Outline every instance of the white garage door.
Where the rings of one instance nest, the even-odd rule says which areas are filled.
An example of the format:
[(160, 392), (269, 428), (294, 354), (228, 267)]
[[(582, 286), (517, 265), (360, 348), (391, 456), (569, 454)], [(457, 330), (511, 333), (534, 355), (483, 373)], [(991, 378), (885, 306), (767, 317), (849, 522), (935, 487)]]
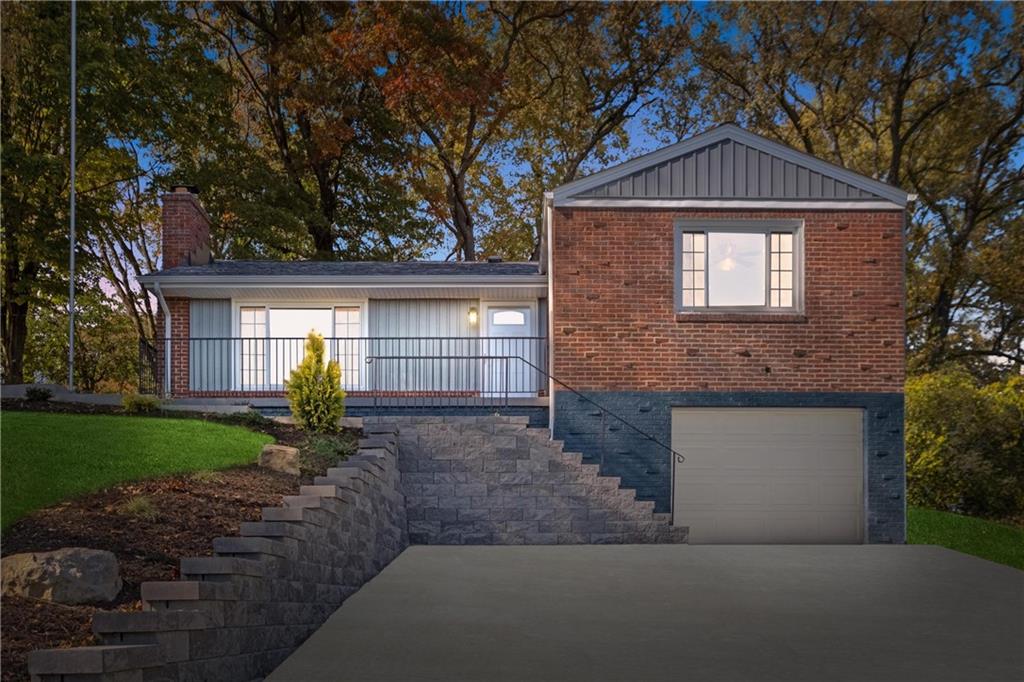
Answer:
[(859, 409), (793, 408), (674, 408), (672, 415), (672, 449), (684, 454), (686, 461), (675, 466), (674, 523), (690, 527), (690, 543), (859, 543), (863, 541), (863, 411)]

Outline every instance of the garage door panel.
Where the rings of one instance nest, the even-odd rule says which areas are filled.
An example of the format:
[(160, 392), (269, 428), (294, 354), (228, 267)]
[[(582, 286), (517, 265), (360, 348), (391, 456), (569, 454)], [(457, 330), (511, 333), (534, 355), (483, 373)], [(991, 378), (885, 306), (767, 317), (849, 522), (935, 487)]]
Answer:
[(690, 526), (690, 538), (693, 543), (860, 542), (863, 535), (863, 411), (856, 409), (771, 408), (676, 408), (673, 412), (673, 448), (685, 454), (687, 460), (676, 468), (674, 507), (675, 523)]

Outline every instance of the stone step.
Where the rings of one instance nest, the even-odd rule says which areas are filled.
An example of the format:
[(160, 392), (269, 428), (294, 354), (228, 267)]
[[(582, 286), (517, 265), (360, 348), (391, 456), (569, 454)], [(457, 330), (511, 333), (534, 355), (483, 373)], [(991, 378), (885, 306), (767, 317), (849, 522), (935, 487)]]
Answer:
[(199, 630), (222, 626), (223, 622), (222, 614), (197, 610), (178, 610), (176, 611), (100, 611), (94, 614), (92, 622), (92, 631), (98, 635)]
[[(33, 679), (73, 679), (81, 682), (112, 679), (143, 679), (143, 670), (150, 668), (156, 668), (163, 665), (160, 647), (154, 644), (138, 645), (108, 645), (31, 651), (28, 655), (28, 667)], [(138, 676), (130, 676), (133, 671)]]
[(285, 507), (266, 507), (261, 510), (261, 517), (263, 521), (273, 521), (303, 523), (309, 523), (323, 527), (330, 526), (335, 520), (334, 514), (323, 508), (315, 507)]
[(256, 577), (265, 577), (267, 568), (260, 562), (255, 560), (233, 557), (190, 557), (180, 559), (180, 573), (185, 581), (194, 577), (202, 580), (203, 576), (220, 575), (236, 575)]
[(282, 522), (256, 521), (258, 522), (242, 522), (240, 525), (240, 535), (245, 536), (270, 537), (283, 537), (292, 538), (299, 541), (303, 541), (307, 539), (307, 534), (306, 529), (297, 524)]
[(284, 538), (246, 537), (228, 536), (215, 538), (213, 542), (213, 547), (216, 554), (225, 556), (254, 555), (294, 559), (297, 555), (297, 549), (296, 544), (292, 539)]
[(179, 602), (202, 601), (232, 601), (237, 600), (237, 589), (235, 585), (225, 582), (209, 582), (189, 580), (179, 581), (157, 581), (143, 582), (140, 589), (142, 602)]

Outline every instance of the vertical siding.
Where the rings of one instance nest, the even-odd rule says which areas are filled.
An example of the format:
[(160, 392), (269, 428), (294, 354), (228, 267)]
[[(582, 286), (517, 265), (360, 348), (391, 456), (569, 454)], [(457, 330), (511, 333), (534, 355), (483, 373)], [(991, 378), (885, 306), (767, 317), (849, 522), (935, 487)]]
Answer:
[[(399, 356), (406, 359), (379, 360), (370, 369), (369, 379), (373, 387), (383, 390), (415, 391), (420, 390), (475, 390), (479, 381), (478, 363), (469, 357), (483, 354), (478, 340), (482, 318), (474, 326), (469, 323), (469, 309), (475, 306), (482, 317), (479, 301), (474, 299), (370, 299), (368, 308), (369, 356)], [(454, 359), (427, 359), (431, 356), (444, 356)], [(425, 359), (415, 360), (411, 356)]]
[(876, 196), (828, 176), (733, 140), (723, 140), (653, 166), (639, 170), (632, 174), (577, 195), (577, 197), (612, 198), (653, 198), (814, 199), (872, 199)]
[(454, 337), (477, 336), (479, 332), (478, 328), (470, 325), (468, 319), (469, 308), (475, 307), (479, 310), (479, 301), (472, 299), (404, 299), (397, 300), (371, 299), (369, 303), (369, 336), (374, 337)]
[(227, 339), (231, 336), (231, 310), (230, 299), (192, 299), (190, 303), (189, 380), (191, 390), (226, 390), (230, 388), (231, 357), (230, 343)]

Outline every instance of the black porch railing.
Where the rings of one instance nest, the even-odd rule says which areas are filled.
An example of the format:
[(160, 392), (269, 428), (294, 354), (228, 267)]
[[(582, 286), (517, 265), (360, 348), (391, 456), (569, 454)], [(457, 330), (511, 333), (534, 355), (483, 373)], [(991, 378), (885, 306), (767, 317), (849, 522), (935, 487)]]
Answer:
[[(325, 343), (328, 358), (340, 362), (342, 373), (342, 386), (348, 393), (371, 395), (385, 393), (389, 398), (438, 396), (461, 397), (485, 397), (498, 394), (513, 396), (536, 396), (546, 390), (547, 384), (543, 369), (548, 365), (546, 337), (380, 337), (338, 338), (327, 337)], [(167, 382), (164, 375), (170, 365), (171, 393), (208, 394), (262, 394), (283, 392), (285, 382), (305, 356), (305, 338), (243, 337), (174, 337), (140, 344), (140, 386), (152, 386), (156, 393), (166, 392)], [(529, 358), (530, 366), (519, 363), (509, 368), (508, 357)], [(499, 375), (496, 368), (500, 363), (506, 367)]]

